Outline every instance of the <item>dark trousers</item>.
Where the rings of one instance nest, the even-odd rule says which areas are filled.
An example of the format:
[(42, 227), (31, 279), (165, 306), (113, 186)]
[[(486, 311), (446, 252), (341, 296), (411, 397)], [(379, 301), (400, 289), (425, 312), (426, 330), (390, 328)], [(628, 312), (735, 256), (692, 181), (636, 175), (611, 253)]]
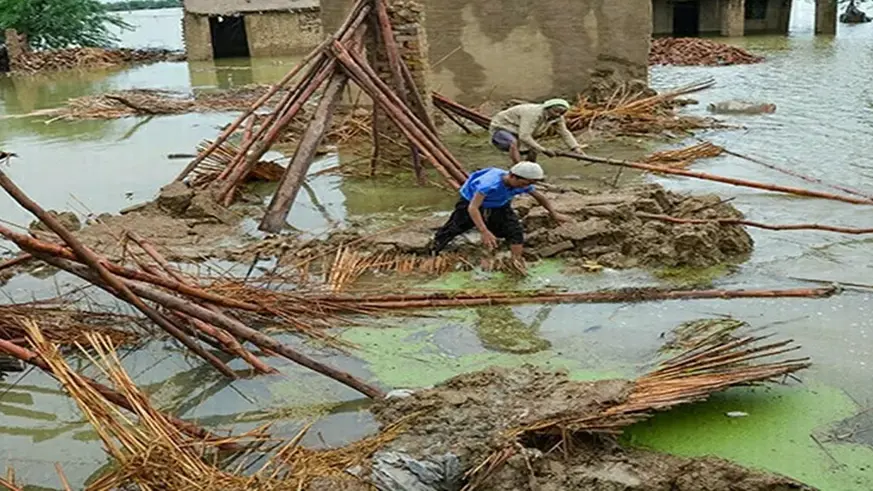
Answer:
[[(505, 239), (512, 245), (524, 244), (524, 232), (520, 221), (510, 204), (498, 208), (480, 208), (487, 228), (497, 237)], [(465, 199), (461, 198), (457, 203), (453, 212), (446, 223), (436, 233), (431, 246), (431, 253), (438, 254), (455, 238), (476, 227), (468, 210), (470, 202)]]
[[(509, 152), (512, 144), (518, 144), (518, 135), (505, 130), (497, 130), (492, 135), (491, 141), (494, 146), (504, 152)], [(522, 159), (531, 162), (536, 162), (537, 158), (537, 153), (533, 148), (526, 151), (520, 151), (520, 155)]]

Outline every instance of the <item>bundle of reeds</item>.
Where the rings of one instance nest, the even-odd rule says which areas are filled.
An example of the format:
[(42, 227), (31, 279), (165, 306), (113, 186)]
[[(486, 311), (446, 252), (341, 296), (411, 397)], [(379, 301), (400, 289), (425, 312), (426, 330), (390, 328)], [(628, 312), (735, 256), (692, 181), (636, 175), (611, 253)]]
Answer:
[[(296, 437), (285, 443), (255, 471), (245, 471), (264, 454), (260, 449), (269, 441), (266, 427), (241, 435), (217, 439), (200, 438), (181, 431), (173, 420), (153, 407), (146, 394), (139, 389), (124, 369), (112, 343), (99, 334), (88, 334), (88, 342), (79, 347), (109, 381), (115, 391), (131, 403), (124, 412), (89, 381), (71, 369), (60, 354), (58, 347), (45, 339), (35, 323), (28, 326), (29, 340), (36, 354), (43, 359), (94, 428), (115, 465), (88, 485), (88, 491), (108, 491), (136, 486), (140, 489), (163, 490), (199, 490), (234, 489), (260, 491), (298, 491), (319, 478), (352, 479), (345, 470), (362, 463), (380, 448), (393, 439), (402, 428), (402, 422), (385, 429), (377, 435), (338, 449), (312, 450), (301, 447), (300, 443), (310, 426), (305, 427)], [(238, 450), (233, 459), (227, 460), (218, 452), (231, 444)]]
[[(191, 174), (191, 185), (195, 187), (204, 187), (213, 182), (226, 170), (239, 150), (239, 146), (227, 140), (214, 150)], [(275, 182), (280, 180), (284, 170), (281, 165), (273, 161), (261, 160), (255, 164), (248, 176), (247, 180)], [(199, 152), (213, 144), (207, 139), (198, 146)]]
[(641, 162), (654, 165), (659, 165), (676, 168), (685, 168), (689, 166), (697, 160), (716, 157), (720, 155), (724, 152), (723, 148), (709, 142), (704, 142), (684, 148), (656, 152), (645, 157)]
[(712, 394), (733, 387), (752, 385), (780, 379), (810, 366), (809, 358), (776, 359), (775, 361), (761, 362), (799, 349), (791, 340), (762, 344), (767, 337), (747, 336), (739, 339), (718, 337), (705, 338), (697, 345), (662, 363), (653, 371), (636, 380), (632, 389), (622, 403), (604, 409), (598, 414), (564, 414), (511, 429), (505, 435), (508, 444), (496, 450), (467, 474), (469, 484), (465, 487), (466, 491), (477, 489), (491, 475), (519, 450), (516, 442), (523, 440), (530, 442), (540, 439), (561, 439), (566, 448), (570, 448), (568, 440), (576, 433), (616, 434), (626, 427), (650, 417), (654, 412), (666, 410), (679, 405), (704, 400)]
[(71, 345), (83, 342), (88, 333), (99, 333), (111, 339), (113, 343), (120, 346), (137, 341), (144, 331), (141, 321), (138, 317), (116, 313), (85, 311), (59, 299), (0, 305), (0, 338), (20, 345), (26, 340), (25, 326), (32, 322), (39, 323), (45, 336), (52, 342), (62, 345)]

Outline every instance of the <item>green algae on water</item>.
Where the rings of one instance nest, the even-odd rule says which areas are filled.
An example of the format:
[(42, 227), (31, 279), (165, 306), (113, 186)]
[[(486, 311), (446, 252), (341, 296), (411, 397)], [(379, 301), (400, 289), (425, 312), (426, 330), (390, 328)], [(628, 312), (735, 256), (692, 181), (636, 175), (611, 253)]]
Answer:
[[(712, 455), (728, 459), (744, 465), (786, 475), (826, 491), (852, 491), (873, 488), (873, 448), (862, 445), (829, 442), (815, 436), (822, 429), (830, 426), (833, 421), (850, 416), (856, 411), (856, 406), (840, 389), (815, 385), (806, 388), (781, 386), (735, 389), (713, 395), (707, 402), (678, 407), (668, 412), (660, 413), (650, 420), (633, 426), (626, 431), (624, 441), (629, 444), (689, 457)], [(746, 417), (732, 418), (725, 414), (736, 411), (747, 413)]]

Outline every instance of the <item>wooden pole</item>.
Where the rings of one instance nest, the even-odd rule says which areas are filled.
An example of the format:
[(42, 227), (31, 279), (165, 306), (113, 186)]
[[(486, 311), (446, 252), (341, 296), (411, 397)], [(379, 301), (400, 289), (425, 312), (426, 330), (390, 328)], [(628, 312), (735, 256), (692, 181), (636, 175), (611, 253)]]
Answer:
[(770, 230), (782, 231), (787, 230), (816, 230), (856, 235), (873, 234), (873, 228), (855, 228), (814, 224), (792, 224), (774, 225), (740, 219), (688, 219), (656, 214), (642, 213), (635, 213), (639, 217), (673, 223), (684, 224), (702, 224), (735, 225), (746, 226)]
[[(427, 130), (420, 121), (416, 124), (417, 118), (410, 112), (408, 108), (397, 101), (392, 101), (390, 95), (390, 88), (386, 94), (384, 83), (373, 74), (368, 72), (356, 61), (352, 57), (348, 50), (338, 43), (334, 43), (334, 47), (337, 58), (349, 72), (361, 88), (365, 90), (375, 103), (381, 105), (384, 113), (390, 117), (409, 140), (415, 143), (421, 149), (424, 154), (447, 179), (456, 190), (460, 187), (460, 182), (466, 181), (466, 175), (460, 168), (456, 167), (451, 159), (445, 156), (446, 150), (439, 148), (443, 145), (439, 142), (432, 142), (426, 135)], [(380, 88), (379, 83), (383, 84)]]
[[(243, 347), (235, 338), (225, 331), (212, 325), (199, 320), (191, 318), (190, 320), (194, 328), (215, 339), (223, 346), (223, 350), (234, 356), (240, 357), (261, 374), (273, 374), (278, 372)], [(190, 283), (179, 272), (172, 268), (167, 260), (157, 250), (153, 245), (134, 232), (130, 231), (126, 235), (162, 267), (168, 276), (182, 283)], [(214, 312), (218, 315), (228, 315), (215, 305), (207, 304), (206, 308)]]
[(314, 115), (298, 145), (293, 157), (287, 168), (266, 212), (260, 224), (259, 229), (266, 232), (277, 233), (283, 229), (286, 223), (286, 218), (290, 210), (316, 154), (317, 150), (330, 126), (337, 103), (348, 80), (347, 74), (337, 69), (324, 92)]
[(34, 215), (67, 244), (73, 252), (83, 263), (88, 265), (111, 289), (113, 294), (126, 301), (132, 305), (189, 349), (212, 365), (224, 375), (233, 378), (237, 378), (236, 374), (219, 359), (193, 340), (156, 310), (146, 304), (126, 287), (119, 278), (112, 274), (103, 266), (101, 258), (79, 241), (53, 216), (49, 214), (36, 203), (29, 198), (4, 172), (0, 171), (0, 184), (14, 200)]
[(873, 200), (865, 198), (857, 198), (816, 191), (773, 184), (762, 183), (740, 179), (720, 176), (694, 171), (613, 159), (597, 157), (569, 152), (559, 152), (558, 155), (577, 160), (609, 165), (633, 168), (653, 172), (676, 175), (717, 182), (743, 187), (772, 191), (801, 196), (811, 197), (856, 204), (873, 205)]
[(464, 106), (436, 92), (432, 92), (432, 100), (435, 105), (444, 109), (452, 112), (471, 121), (486, 130), (490, 129), (491, 118)]
[[(35, 352), (7, 341), (0, 339), (0, 350), (8, 355), (41, 369), (52, 377), (57, 378), (49, 365)], [(90, 378), (81, 376), (83, 380), (110, 402), (133, 413), (133, 404), (122, 394)], [(198, 439), (212, 441), (220, 441), (226, 439), (215, 435), (202, 428), (163, 412), (164, 417), (181, 431)], [(226, 443), (219, 445), (225, 450), (240, 451), (240, 445), (233, 443)]]
[(455, 168), (461, 177), (461, 183), (466, 180), (467, 174), (462, 165), (446, 147), (435, 131), (432, 131), (425, 122), (418, 118), (405, 102), (384, 82), (367, 62), (358, 53), (346, 49), (342, 46), (338, 46), (335, 42), (333, 50), (340, 50), (347, 54), (356, 63), (358, 67), (387, 98), (395, 107), (400, 109), (421, 133), (433, 146), (448, 164), (450, 168)]
[(280, 90), (292, 80), (301, 70), (312, 62), (317, 56), (322, 55), (329, 44), (331, 40), (325, 40), (322, 44), (307, 55), (294, 69), (290, 71), (276, 84), (266, 93), (257, 100), (241, 115), (229, 126), (228, 126), (210, 146), (199, 153), (197, 157), (189, 163), (181, 173), (176, 177), (175, 181), (181, 181), (192, 171), (206, 158), (219, 147), (242, 125), (244, 121), (262, 106)]
[[(801, 174), (789, 169), (778, 166), (753, 157), (734, 152), (722, 147), (724, 153), (752, 162), (778, 172), (795, 177), (814, 184), (818, 184), (839, 191), (849, 194), (873, 200), (873, 195), (855, 190), (841, 185), (829, 183), (817, 178)], [(704, 141), (699, 139), (697, 140)]]
[[(181, 312), (210, 324), (220, 326), (236, 336), (263, 348), (267, 349), (316, 372), (329, 377), (371, 398), (380, 398), (385, 395), (381, 390), (352, 375), (329, 366), (307, 356), (282, 343), (235, 320), (173, 295), (130, 280), (122, 280), (131, 291), (171, 310)], [(39, 257), (48, 263), (65, 270), (99, 286), (103, 287), (101, 279), (85, 267), (68, 260), (47, 256)]]

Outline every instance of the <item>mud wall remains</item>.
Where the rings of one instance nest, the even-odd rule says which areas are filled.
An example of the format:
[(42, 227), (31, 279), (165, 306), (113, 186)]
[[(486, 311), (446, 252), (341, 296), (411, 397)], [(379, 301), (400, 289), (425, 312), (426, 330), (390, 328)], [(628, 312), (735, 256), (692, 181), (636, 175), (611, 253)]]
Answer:
[[(513, 97), (537, 100), (559, 95), (572, 97), (588, 88), (600, 78), (635, 79), (647, 80), (647, 60), (652, 28), (651, 0), (541, 0), (533, 3), (528, 0), (420, 0), (423, 5), (433, 88), (462, 102), (477, 103), (486, 98), (506, 100)], [(338, 28), (351, 6), (351, 0), (323, 0), (321, 6), (325, 31), (332, 32)]]
[(245, 22), (250, 54), (252, 57), (293, 55), (308, 51), (319, 44), (322, 40), (321, 18), (319, 8), (287, 12), (268, 12), (246, 15)]
[[(423, 6), (415, 0), (387, 0), (386, 5), (394, 31), (394, 38), (398, 49), (403, 60), (409, 68), (418, 91), (418, 95), (426, 106), (428, 117), (432, 117), (433, 110), (430, 97), (431, 87), (431, 75), (429, 71), (428, 42), (425, 25), (425, 15)], [(404, 136), (399, 130), (386, 116), (376, 116), (376, 123), (378, 143), (375, 148), (374, 159), (394, 163), (410, 162), (410, 152)], [(371, 34), (368, 38), (367, 50), (370, 62), (380, 77), (390, 86), (394, 86), (395, 82), (382, 41)], [(409, 102), (414, 101), (411, 87), (405, 87), (406, 91), (402, 96)]]

